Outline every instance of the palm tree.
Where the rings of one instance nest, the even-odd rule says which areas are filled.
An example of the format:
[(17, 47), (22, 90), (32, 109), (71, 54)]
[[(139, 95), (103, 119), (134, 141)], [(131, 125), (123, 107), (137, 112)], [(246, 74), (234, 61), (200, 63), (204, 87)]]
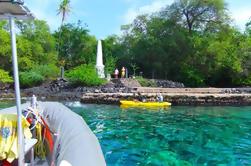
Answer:
[(62, 19), (61, 26), (62, 26), (66, 18), (66, 14), (67, 16), (69, 14), (71, 10), (70, 5), (70, 0), (62, 0), (59, 6), (58, 12), (58, 16), (60, 13), (62, 15)]
[[(70, 0), (62, 0), (60, 4), (59, 3), (58, 13), (56, 14), (61, 15), (62, 15), (61, 28), (59, 35), (58, 48), (58, 52), (60, 55), (61, 41), (61, 36), (63, 24), (65, 20), (67, 15), (70, 13), (71, 9), (70, 4)], [(66, 59), (62, 58), (60, 63), (61, 67), (61, 78), (65, 77), (64, 76), (64, 72), (65, 60)]]

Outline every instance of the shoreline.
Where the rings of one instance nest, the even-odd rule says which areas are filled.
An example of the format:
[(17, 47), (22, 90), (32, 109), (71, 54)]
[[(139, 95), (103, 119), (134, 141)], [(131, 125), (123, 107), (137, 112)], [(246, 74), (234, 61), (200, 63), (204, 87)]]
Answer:
[[(117, 92), (107, 92), (107, 90), (103, 90), (98, 88), (93, 88), (96, 90), (90, 91), (82, 92), (78, 90), (79, 88), (74, 89), (62, 90), (56, 92), (52, 92), (40, 90), (36, 90), (40, 87), (30, 90), (21, 90), (21, 95), (23, 100), (28, 100), (33, 94), (37, 96), (39, 100), (44, 101), (50, 100), (51, 101), (55, 101), (59, 100), (64, 101), (79, 101), (83, 103), (94, 104), (114, 104), (118, 105), (120, 100), (129, 100), (138, 99), (139, 95), (142, 96), (148, 100), (155, 100), (157, 93), (161, 93), (163, 96), (165, 101), (171, 102), (175, 106), (251, 106), (251, 88), (159, 88), (137, 87), (132, 88), (124, 90), (124, 88), (117, 89)], [(0, 92), (0, 101), (6, 101), (15, 100), (15, 96), (12, 90), (8, 92)]]
[[(251, 94), (163, 94), (162, 92), (163, 98), (164, 96), (164, 101), (171, 102), (173, 106), (251, 106)], [(119, 104), (119, 100), (122, 99), (131, 100), (139, 98), (132, 93), (124, 94), (98, 94), (88, 93), (90, 94), (85, 94), (81, 99), (82, 104), (83, 103), (87, 103), (106, 104)], [(140, 95), (150, 101), (156, 98), (156, 94), (155, 93), (151, 94), (146, 94)]]

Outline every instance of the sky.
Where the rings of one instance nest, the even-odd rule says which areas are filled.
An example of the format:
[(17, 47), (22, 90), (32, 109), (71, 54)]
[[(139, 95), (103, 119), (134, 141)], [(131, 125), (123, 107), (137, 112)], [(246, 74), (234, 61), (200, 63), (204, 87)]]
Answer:
[[(66, 23), (77, 23), (79, 19), (84, 24), (86, 24), (92, 35), (96, 36), (97, 39), (103, 39), (108, 36), (114, 34), (120, 34), (120, 26), (126, 24), (131, 23), (137, 15), (149, 13), (156, 12), (167, 5), (171, 4), (175, 0), (71, 0), (71, 12), (66, 19)], [(61, 0), (24, 0), (26, 5), (32, 12), (36, 18), (44, 20), (48, 23), (52, 31), (57, 30), (61, 23), (61, 17), (57, 13), (57, 9)], [(241, 30), (244, 30), (246, 24), (251, 17), (251, 0), (224, 0), (228, 5), (229, 13), (233, 20), (233, 24)]]

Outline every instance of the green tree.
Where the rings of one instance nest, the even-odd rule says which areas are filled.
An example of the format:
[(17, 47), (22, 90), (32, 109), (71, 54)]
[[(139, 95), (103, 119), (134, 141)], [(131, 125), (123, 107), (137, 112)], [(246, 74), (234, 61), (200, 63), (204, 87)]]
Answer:
[(71, 12), (70, 1), (71, 0), (62, 0), (59, 5), (58, 11), (58, 15), (62, 14), (61, 15), (61, 25), (60, 29), (59, 33), (60, 32), (58, 36), (57, 35), (58, 40), (57, 45), (58, 43), (57, 47), (58, 53), (59, 51), (59, 55), (60, 61), (59, 62), (61, 66), (65, 66), (65, 62), (66, 60), (65, 58), (61, 58), (64, 56), (60, 54), (61, 52), (61, 50), (63, 46), (61, 45), (62, 41), (61, 41), (63, 30), (62, 30), (64, 23), (65, 20), (67, 15)]
[[(17, 40), (18, 52), (20, 59), (20, 65), (27, 64), (25, 68), (19, 68), (22, 70), (26, 70), (31, 68), (35, 65), (52, 64), (56, 64), (57, 62), (57, 53), (55, 48), (56, 44), (55, 38), (53, 36), (50, 32), (50, 31), (49, 27), (45, 21), (37, 20), (33, 20), (35, 21), (18, 22), (17, 25), (21, 31), (21, 35), (19, 36)], [(30, 64), (31, 66), (28, 65)]]
[(4, 69), (5, 70), (10, 71), (11, 67), (11, 55), (10, 38), (9, 33), (5, 30), (2, 28), (4, 27), (0, 28), (0, 60), (1, 58), (0, 63), (0, 68)]
[(104, 40), (103, 41), (103, 50), (105, 69), (106, 73), (110, 73), (109, 74), (113, 73), (116, 67), (117, 61), (120, 54), (120, 49), (118, 44), (119, 40), (119, 37), (115, 35), (111, 36), (109, 36)]
[[(81, 65), (82, 64), (86, 64), (95, 63), (96, 51), (96, 45), (97, 41), (95, 37), (88, 34), (88, 30), (80, 24), (82, 23), (80, 21), (77, 25), (73, 24), (67, 24), (63, 25), (61, 29), (54, 34), (54, 35), (57, 40), (58, 45), (60, 45), (61, 49), (59, 49), (59, 60), (64, 62), (66, 69)], [(58, 37), (61, 36), (60, 38)]]
[(139, 16), (134, 20), (132, 24), (122, 26), (123, 35), (119, 40), (115, 47), (122, 49), (118, 58), (118, 66), (131, 64), (131, 62), (135, 63), (143, 72), (145, 77), (151, 78), (153, 74), (157, 78), (163, 78), (182, 82), (189, 86), (233, 86), (246, 85), (250, 83), (250, 25), (247, 23), (247, 31), (243, 34), (230, 25), (229, 17), (226, 11), (226, 5), (223, 0), (200, 1), (198, 0), (178, 0), (158, 13), (150, 15), (145, 15)]
[(12, 83), (13, 81), (13, 80), (9, 75), (9, 73), (1, 69), (0, 70), (0, 84), (3, 83)]
[(185, 25), (190, 33), (194, 30), (198, 30), (205, 29), (208, 25), (217, 23), (218, 24), (224, 22), (227, 17), (225, 9), (225, 4), (224, 0), (176, 0), (171, 6), (167, 7), (165, 11), (163, 11), (164, 16), (166, 13), (168, 17), (178, 23), (181, 23), (181, 25)]
[(139, 68), (136, 63), (131, 63), (130, 65), (133, 71), (133, 76), (136, 76), (136, 72)]

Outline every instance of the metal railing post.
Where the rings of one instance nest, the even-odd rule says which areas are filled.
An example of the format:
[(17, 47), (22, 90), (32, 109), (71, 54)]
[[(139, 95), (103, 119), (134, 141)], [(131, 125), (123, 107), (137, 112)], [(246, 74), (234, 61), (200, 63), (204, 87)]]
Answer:
[[(37, 109), (37, 97), (34, 95), (33, 94), (31, 101), (31, 106), (33, 109)], [(33, 166), (34, 166), (34, 145), (31, 149), (30, 154), (30, 165)]]
[(16, 42), (15, 25), (13, 16), (9, 16), (10, 31), (11, 37), (12, 52), (13, 66), (14, 75), (15, 89), (16, 102), (17, 112), (17, 120), (18, 146), (18, 164), (19, 166), (23, 166), (24, 164), (24, 141), (22, 125), (22, 115), (21, 106), (20, 87), (19, 83), (18, 64), (17, 57)]

